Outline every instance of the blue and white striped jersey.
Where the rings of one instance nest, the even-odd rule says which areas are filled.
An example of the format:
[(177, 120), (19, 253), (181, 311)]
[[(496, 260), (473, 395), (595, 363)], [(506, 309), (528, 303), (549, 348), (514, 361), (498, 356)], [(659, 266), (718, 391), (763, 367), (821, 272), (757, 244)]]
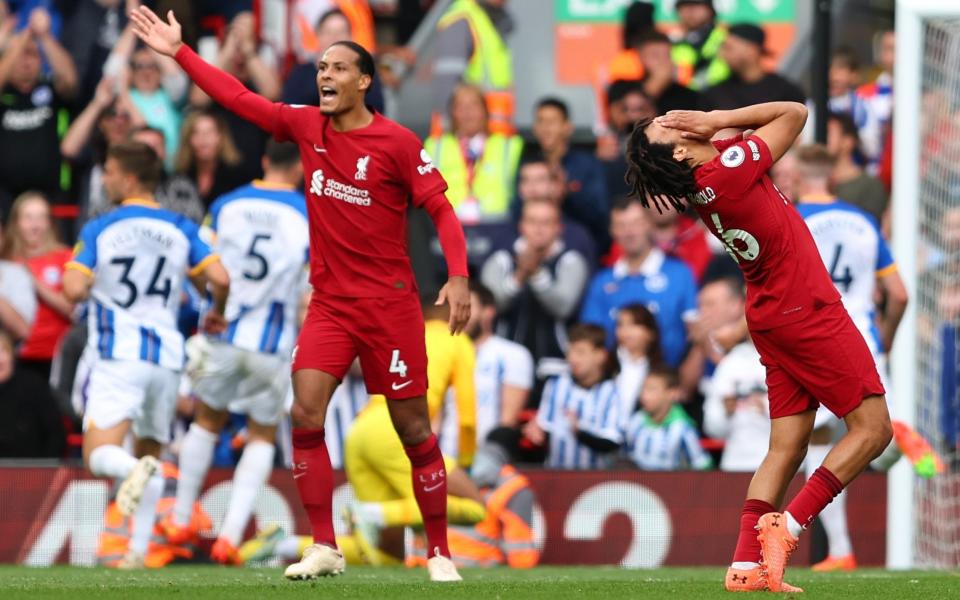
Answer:
[(502, 391), (504, 384), (529, 390), (533, 387), (534, 379), (533, 357), (526, 347), (498, 336), (491, 336), (477, 347), (477, 357), (475, 369), (476, 402), (477, 410), (476, 426), (478, 447), (484, 443), (489, 432), (500, 424), (502, 405)]
[(132, 199), (126, 201), (119, 207), (88, 222), (81, 231), (72, 261), (66, 266), (89, 273), (94, 279), (90, 295), (88, 315), (88, 345), (103, 359), (147, 361), (174, 370), (181, 370), (185, 361), (184, 340), (177, 327), (177, 317), (186, 276), (201, 272), (216, 257), (207, 244), (200, 239), (198, 226), (184, 216), (161, 208), (157, 203)]
[(344, 468), (344, 453), (345, 441), (350, 428), (357, 415), (366, 405), (369, 398), (363, 378), (347, 374), (334, 393), (328, 405), (324, 428), (325, 440), (332, 466), (336, 468)]
[(828, 203), (799, 203), (796, 208), (809, 227), (824, 263), (842, 299), (844, 306), (874, 354), (882, 352), (879, 332), (876, 327), (874, 295), (878, 278), (896, 271), (897, 266), (874, 218), (856, 206), (838, 200)]
[(609, 467), (615, 453), (604, 454), (597, 452), (578, 442), (571, 426), (569, 412), (576, 415), (579, 429), (594, 436), (620, 444), (622, 439), (620, 428), (619, 401), (616, 386), (613, 380), (605, 380), (588, 389), (578, 386), (569, 373), (547, 380), (537, 415), (537, 421), (541, 428), (549, 434), (549, 447), (545, 467), (561, 469), (594, 469)]
[(220, 256), (231, 278), (231, 288), (225, 316), (230, 324), (221, 339), (242, 349), (273, 354), (290, 352), (296, 336), (296, 318), (300, 298), (306, 282), (305, 270), (309, 262), (309, 234), (304, 196), (292, 188), (256, 181), (220, 197), (214, 202), (204, 223), (204, 233), (211, 233), (211, 243)]
[(626, 437), (625, 445), (628, 456), (639, 468), (646, 470), (671, 471), (685, 469), (705, 470), (712, 467), (712, 459), (703, 449), (694, 423), (680, 406), (674, 405), (661, 423), (656, 423), (643, 411), (636, 412), (630, 419), (625, 433)]

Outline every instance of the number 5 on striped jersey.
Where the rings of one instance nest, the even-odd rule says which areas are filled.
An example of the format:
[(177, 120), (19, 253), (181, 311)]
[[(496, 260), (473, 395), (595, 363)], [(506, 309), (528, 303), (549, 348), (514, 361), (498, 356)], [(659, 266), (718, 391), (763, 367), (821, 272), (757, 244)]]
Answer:
[(400, 353), (399, 349), (393, 349), (389, 369), (389, 373), (397, 373), (401, 378), (405, 378), (407, 373), (407, 366), (405, 362), (400, 359)]

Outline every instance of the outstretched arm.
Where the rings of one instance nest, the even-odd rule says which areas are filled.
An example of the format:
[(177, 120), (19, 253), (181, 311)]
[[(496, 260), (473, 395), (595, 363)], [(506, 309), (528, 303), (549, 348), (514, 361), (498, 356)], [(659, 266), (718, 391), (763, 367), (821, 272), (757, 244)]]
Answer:
[(136, 11), (131, 12), (130, 16), (136, 35), (148, 46), (162, 55), (173, 57), (200, 88), (224, 107), (268, 132), (275, 134), (278, 126), (278, 114), (280, 105), (272, 102), (248, 90), (234, 77), (207, 63), (182, 42), (181, 27), (171, 10), (167, 15), (167, 22), (163, 21), (147, 7), (142, 6)]
[(763, 140), (769, 148), (773, 161), (777, 160), (791, 147), (803, 128), (807, 118), (807, 109), (803, 104), (794, 102), (771, 102), (730, 110), (713, 111), (705, 113), (697, 111), (671, 111), (659, 119), (660, 125), (681, 130), (684, 138), (709, 140), (716, 132), (726, 128), (755, 128), (753, 135)]

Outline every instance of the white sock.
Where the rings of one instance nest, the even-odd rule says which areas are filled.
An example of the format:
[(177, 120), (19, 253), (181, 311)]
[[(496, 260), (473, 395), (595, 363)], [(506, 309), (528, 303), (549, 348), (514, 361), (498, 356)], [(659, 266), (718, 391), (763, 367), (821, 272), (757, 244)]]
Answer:
[(231, 496), (227, 512), (221, 527), (219, 536), (227, 539), (233, 546), (237, 546), (242, 538), (243, 532), (249, 520), (256, 497), (272, 470), (275, 451), (274, 444), (259, 440), (251, 440), (246, 445), (235, 471)]
[(157, 504), (163, 492), (164, 480), (163, 476), (158, 473), (152, 476), (145, 487), (139, 504), (133, 516), (132, 525), (133, 530), (130, 542), (130, 550), (142, 556), (146, 555), (155, 524), (157, 511)]
[(731, 567), (735, 569), (746, 570), (751, 570), (755, 568), (759, 567), (759, 563), (753, 562), (742, 561), (740, 562), (732, 562)]
[(785, 512), (787, 519), (787, 525), (789, 533), (796, 538), (804, 531), (804, 529), (789, 512)]
[(357, 502), (354, 507), (358, 512), (359, 516), (362, 520), (377, 526), (382, 527), (386, 526), (383, 508), (380, 503), (374, 502)]
[(173, 522), (180, 525), (189, 525), (193, 512), (193, 508), (211, 463), (218, 435), (203, 428), (196, 423), (192, 423), (181, 444), (179, 460), (179, 475), (176, 499), (173, 514)]
[(275, 551), (276, 556), (281, 559), (287, 561), (300, 559), (300, 537), (293, 535), (291, 535), (284, 538), (278, 542)]
[(875, 470), (884, 472), (889, 470), (902, 456), (902, 453), (895, 441), (891, 441), (881, 455), (870, 462), (870, 466)]
[[(828, 554), (832, 557), (840, 557), (852, 554), (852, 546), (848, 531), (846, 511), (846, 488), (825, 507), (818, 516), (823, 524), (828, 540)], [(829, 445), (809, 445), (805, 465), (805, 474), (808, 479), (821, 464), (833, 446)]]
[(137, 464), (138, 460), (120, 446), (114, 445), (103, 445), (92, 450), (89, 456), (89, 468), (92, 474), (99, 477), (110, 477), (116, 479), (125, 479)]

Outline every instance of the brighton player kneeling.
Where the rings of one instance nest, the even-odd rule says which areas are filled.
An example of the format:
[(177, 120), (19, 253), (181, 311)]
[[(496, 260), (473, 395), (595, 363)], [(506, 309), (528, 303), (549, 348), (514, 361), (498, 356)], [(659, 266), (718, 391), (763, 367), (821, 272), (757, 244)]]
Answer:
[[(74, 406), (83, 406), (83, 461), (94, 475), (122, 480), (116, 499), (121, 513), (133, 517), (133, 534), (127, 556), (119, 563), (121, 568), (141, 568), (153, 528), (163, 483), (156, 457), (169, 437), (184, 354), (184, 340), (177, 327), (177, 316), (184, 285), (188, 277), (198, 289), (211, 292), (214, 306), (204, 319), (205, 328), (213, 333), (224, 330), (223, 313), (229, 288), (229, 275), (206, 243), (199, 238), (199, 227), (184, 216), (163, 209), (152, 199), (162, 171), (162, 163), (153, 150), (142, 143), (131, 142), (110, 146), (104, 167), (103, 184), (110, 199), (121, 206), (85, 224), (64, 277), (64, 294), (73, 302), (89, 300), (89, 336), (82, 360), (89, 370), (75, 386)], [(122, 447), (130, 428), (137, 439), (136, 448), (139, 460)]]

